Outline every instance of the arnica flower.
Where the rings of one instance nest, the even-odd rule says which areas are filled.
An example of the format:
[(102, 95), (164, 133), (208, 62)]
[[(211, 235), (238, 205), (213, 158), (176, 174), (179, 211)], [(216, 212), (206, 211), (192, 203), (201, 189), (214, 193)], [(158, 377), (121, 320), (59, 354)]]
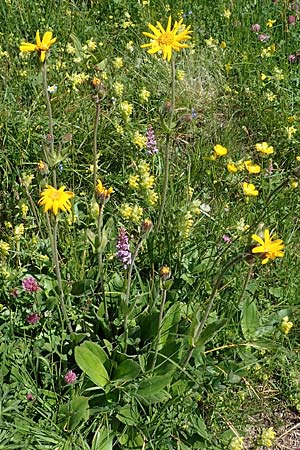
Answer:
[(165, 265), (160, 268), (159, 273), (162, 279), (165, 280), (169, 279), (171, 276), (171, 270), (169, 266)]
[(257, 143), (255, 146), (257, 151), (258, 151), (264, 154), (270, 154), (274, 153), (274, 149), (272, 145), (271, 147), (267, 142), (263, 142), (261, 143)]
[(132, 256), (130, 250), (129, 241), (127, 233), (125, 229), (126, 228), (121, 227), (119, 231), (117, 245), (116, 244), (117, 251), (117, 255), (116, 255), (118, 258), (123, 264), (124, 269), (128, 269), (126, 268), (131, 264), (132, 260)]
[(39, 30), (37, 30), (36, 35), (36, 44), (26, 42), (22, 42), (19, 48), (21, 52), (32, 52), (36, 51), (39, 53), (41, 62), (45, 62), (46, 54), (52, 45), (56, 42), (57, 38), (52, 38), (53, 35), (51, 31), (47, 31), (44, 35), (41, 41), (40, 37)]
[(254, 196), (254, 197), (258, 196), (259, 192), (258, 191), (252, 183), (243, 182), (243, 191), (245, 196), (249, 196), (250, 197)]
[(255, 234), (252, 235), (252, 239), (259, 243), (260, 245), (253, 248), (251, 252), (255, 254), (257, 253), (261, 253), (263, 259), (261, 264), (266, 264), (269, 260), (273, 260), (277, 257), (283, 257), (284, 255), (283, 248), (284, 250), (284, 242), (280, 239), (272, 240), (268, 228), (264, 232), (264, 240), (259, 236)]
[(256, 174), (260, 173), (261, 169), (259, 165), (257, 164), (252, 164), (251, 160), (247, 160), (243, 162), (245, 163), (244, 164), (246, 169), (250, 174)]
[(182, 25), (183, 19), (180, 19), (179, 22), (175, 21), (172, 29), (171, 26), (172, 19), (170, 15), (166, 29), (164, 29), (160, 22), (157, 22), (156, 27), (149, 23), (148, 26), (152, 33), (147, 32), (143, 32), (143, 34), (151, 39), (151, 42), (146, 44), (141, 45), (142, 48), (146, 48), (150, 47), (147, 52), (150, 54), (154, 54), (160, 51), (162, 52), (163, 59), (170, 61), (172, 56), (172, 50), (179, 51), (183, 48), (188, 48), (189, 46), (180, 42), (185, 41), (191, 39), (191, 33), (190, 26), (186, 27)]
[(22, 286), (25, 291), (32, 293), (38, 292), (41, 289), (37, 281), (32, 275), (27, 275), (22, 281)]
[(75, 380), (76, 382), (77, 377), (76, 373), (74, 371), (70, 370), (65, 374), (64, 379), (67, 384), (74, 384)]
[(282, 333), (286, 335), (289, 334), (289, 333), (293, 326), (293, 322), (289, 321), (289, 317), (287, 316), (284, 316), (280, 325), (280, 329)]
[(227, 148), (219, 144), (218, 144), (214, 146), (214, 156), (215, 158), (225, 156), (228, 152)]
[(98, 180), (97, 183), (96, 189), (95, 189), (97, 200), (99, 203), (100, 204), (104, 204), (108, 199), (109, 201), (110, 196), (113, 192), (113, 188), (111, 187), (110, 186), (107, 190), (104, 186), (101, 181), (102, 180)]
[(71, 207), (70, 199), (74, 197), (74, 193), (69, 191), (65, 191), (65, 187), (63, 186), (58, 189), (56, 189), (48, 184), (41, 194), (41, 197), (37, 204), (40, 206), (44, 206), (44, 211), (46, 212), (50, 210), (56, 215), (57, 215), (60, 208), (64, 212), (68, 211), (70, 213)]

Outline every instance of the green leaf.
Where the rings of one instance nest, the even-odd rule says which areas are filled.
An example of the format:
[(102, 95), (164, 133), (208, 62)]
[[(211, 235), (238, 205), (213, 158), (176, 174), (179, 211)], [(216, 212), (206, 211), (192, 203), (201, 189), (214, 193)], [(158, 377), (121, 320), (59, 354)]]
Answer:
[(241, 327), (243, 335), (245, 339), (249, 340), (253, 339), (256, 335), (256, 331), (260, 326), (260, 322), (258, 313), (255, 301), (247, 299), (243, 304), (242, 310)]
[(75, 348), (75, 360), (78, 365), (84, 373), (88, 375), (91, 380), (99, 387), (105, 387), (109, 381), (109, 377), (107, 372), (103, 364), (107, 357), (105, 353), (100, 346), (94, 343), (90, 342), (85, 342), (80, 346)]
[(195, 344), (199, 347), (203, 346), (205, 344), (209, 341), (224, 327), (228, 320), (224, 319), (220, 319), (208, 324), (202, 332), (198, 340)]
[(93, 438), (91, 450), (112, 450), (113, 436), (111, 432), (107, 429), (104, 427), (98, 429), (95, 433)]
[(133, 410), (131, 406), (132, 405), (126, 405), (121, 408), (116, 416), (119, 421), (127, 425), (131, 426), (136, 424), (138, 419), (137, 415)]
[(172, 378), (165, 375), (161, 376), (155, 376), (142, 380), (138, 389), (136, 393), (137, 395), (153, 402), (156, 401), (161, 401), (159, 394), (163, 393), (163, 397), (165, 398), (165, 391), (162, 389), (167, 386), (170, 382)]
[(59, 415), (62, 416), (63, 423), (67, 425), (68, 430), (73, 430), (83, 421), (87, 421), (89, 417), (89, 411), (88, 398), (84, 397), (76, 397), (71, 401), (67, 404), (64, 405), (60, 408)]
[(141, 369), (138, 363), (134, 361), (128, 359), (120, 363), (118, 367), (113, 371), (113, 374), (112, 379), (115, 381), (119, 380), (124, 381), (129, 381), (137, 377)]
[(71, 293), (71, 295), (80, 297), (81, 296), (85, 295), (92, 292), (92, 289), (94, 285), (94, 280), (89, 279), (85, 279), (74, 283), (72, 286)]
[(161, 329), (161, 334), (160, 345), (164, 345), (167, 343), (170, 333), (174, 334), (174, 328), (181, 318), (180, 308), (179, 308), (177, 303), (174, 303), (167, 312), (162, 322)]
[(191, 416), (190, 420), (191, 422), (191, 426), (198, 434), (198, 435), (206, 440), (210, 439), (209, 438), (209, 436), (207, 432), (206, 425), (203, 419), (200, 415), (197, 416), (193, 415), (195, 416)]

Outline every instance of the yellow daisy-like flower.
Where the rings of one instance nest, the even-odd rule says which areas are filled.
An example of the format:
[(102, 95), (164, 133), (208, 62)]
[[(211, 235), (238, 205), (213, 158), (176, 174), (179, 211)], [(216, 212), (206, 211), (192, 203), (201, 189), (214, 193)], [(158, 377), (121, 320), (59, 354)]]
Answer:
[(104, 186), (100, 180), (97, 181), (96, 191), (96, 195), (98, 199), (101, 203), (107, 201), (110, 197), (110, 196), (113, 192), (113, 188), (111, 187), (110, 186), (107, 190)]
[(245, 196), (254, 196), (254, 197), (258, 196), (259, 192), (258, 191), (252, 183), (243, 182), (243, 191)]
[(37, 204), (40, 206), (44, 206), (44, 211), (46, 212), (50, 210), (56, 215), (57, 215), (60, 208), (64, 212), (68, 211), (70, 213), (71, 207), (70, 199), (74, 197), (74, 193), (69, 191), (65, 191), (65, 187), (63, 186), (58, 189), (56, 189), (48, 184), (41, 194), (41, 197)]
[(260, 245), (253, 248), (251, 252), (255, 254), (257, 253), (261, 253), (263, 258), (262, 264), (266, 264), (269, 260), (273, 260), (277, 257), (283, 257), (284, 255), (283, 248), (284, 250), (284, 244), (281, 239), (277, 239), (272, 241), (272, 236), (271, 238), (268, 228), (264, 232), (264, 240), (259, 236), (255, 234), (252, 235), (252, 239), (259, 243)]
[(272, 145), (271, 147), (267, 142), (263, 142), (261, 143), (257, 143), (255, 146), (257, 151), (258, 151), (264, 154), (270, 154), (274, 153), (274, 149)]
[(227, 170), (231, 173), (236, 173), (238, 170), (238, 168), (234, 162), (229, 162), (227, 165)]
[(251, 174), (256, 174), (260, 173), (261, 169), (259, 165), (257, 164), (252, 164), (251, 160), (246, 160), (248, 161), (244, 161), (244, 164), (247, 171)]
[(142, 48), (146, 48), (150, 47), (147, 52), (150, 54), (154, 54), (162, 50), (163, 59), (167, 59), (169, 63), (172, 56), (172, 50), (179, 51), (183, 48), (187, 48), (190, 47), (186, 44), (181, 43), (181, 41), (185, 41), (191, 39), (191, 33), (190, 26), (186, 27), (182, 25), (183, 19), (180, 19), (179, 22), (175, 21), (172, 29), (171, 26), (172, 19), (170, 15), (166, 29), (164, 29), (160, 22), (157, 22), (156, 27), (149, 23), (148, 22), (148, 26), (152, 33), (147, 32), (143, 32), (143, 34), (151, 39), (151, 42), (146, 44), (141, 45)]
[(214, 146), (214, 156), (217, 157), (225, 156), (228, 152), (227, 148), (219, 144), (218, 144)]
[(44, 35), (41, 41), (40, 37), (39, 30), (37, 30), (36, 35), (36, 44), (26, 42), (22, 42), (19, 48), (21, 52), (32, 52), (36, 51), (39, 53), (41, 62), (45, 62), (46, 54), (52, 45), (56, 42), (57, 38), (52, 38), (53, 34), (51, 31), (47, 31)]

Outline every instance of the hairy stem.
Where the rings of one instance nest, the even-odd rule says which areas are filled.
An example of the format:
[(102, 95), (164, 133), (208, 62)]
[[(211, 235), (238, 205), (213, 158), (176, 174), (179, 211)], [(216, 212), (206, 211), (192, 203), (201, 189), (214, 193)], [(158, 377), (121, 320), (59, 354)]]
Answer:
[(151, 368), (151, 370), (154, 370), (156, 363), (159, 349), (159, 345), (161, 336), (161, 328), (163, 316), (164, 308), (166, 300), (167, 291), (166, 289), (162, 289), (162, 298), (161, 302), (159, 318), (158, 323), (158, 327), (156, 345), (155, 352)]

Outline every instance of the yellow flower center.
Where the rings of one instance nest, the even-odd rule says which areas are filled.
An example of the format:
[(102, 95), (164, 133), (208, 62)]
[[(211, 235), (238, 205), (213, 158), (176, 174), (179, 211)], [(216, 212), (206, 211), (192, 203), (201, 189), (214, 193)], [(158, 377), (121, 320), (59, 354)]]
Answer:
[(61, 194), (63, 194), (59, 191), (51, 191), (53, 192), (49, 193), (49, 198), (53, 201), (62, 199), (61, 198)]
[(161, 45), (172, 45), (170, 44), (174, 43), (174, 37), (173, 33), (169, 32), (164, 32), (166, 33), (161, 33), (163, 34), (159, 37), (158, 42)]

